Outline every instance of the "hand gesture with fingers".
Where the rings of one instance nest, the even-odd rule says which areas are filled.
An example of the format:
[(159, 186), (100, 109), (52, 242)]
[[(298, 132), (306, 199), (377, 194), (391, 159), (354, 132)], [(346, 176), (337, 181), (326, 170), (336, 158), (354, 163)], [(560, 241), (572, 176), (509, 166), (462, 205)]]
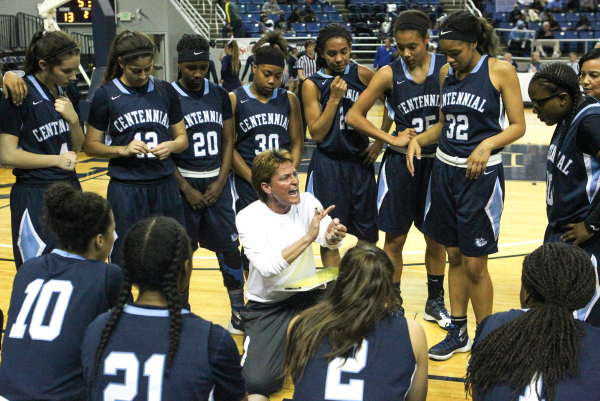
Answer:
[(123, 148), (118, 151), (124, 157), (128, 157), (134, 155), (148, 155), (149, 150), (145, 142), (135, 139)]
[(173, 151), (174, 150), (174, 146), (173, 141), (166, 141), (161, 143), (154, 148), (149, 150), (150, 152), (151, 153), (155, 155), (159, 160), (163, 160), (167, 158)]
[(466, 176), (472, 179), (477, 179), (480, 174), (484, 173), (489, 159), (491, 154), (491, 149), (487, 149), (483, 142), (471, 153), (471, 154), (467, 159), (468, 166), (466, 172)]
[(412, 176), (414, 177), (414, 159), (415, 155), (418, 160), (422, 159), (421, 158), (421, 146), (418, 144), (416, 136), (409, 142), (406, 158), (407, 167)]
[(317, 238), (319, 234), (320, 230), (320, 224), (322, 219), (327, 216), (329, 212), (335, 208), (335, 204), (326, 209), (320, 208), (315, 208), (315, 214), (312, 220), (306, 235), (310, 238), (311, 242), (314, 242)]
[(56, 99), (54, 104), (56, 112), (60, 113), (64, 120), (68, 122), (70, 125), (79, 123), (79, 118), (69, 98), (65, 96), (63, 96)]
[(391, 144), (394, 146), (402, 147), (406, 147), (410, 142), (417, 134), (415, 129), (413, 128), (408, 128), (398, 133), (398, 136), (393, 139)]
[(330, 86), (330, 100), (339, 101), (344, 98), (347, 88), (347, 84), (343, 79), (338, 76), (336, 76)]
[(573, 241), (573, 245), (578, 245), (592, 237), (595, 233), (589, 233), (586, 228), (583, 221), (578, 223), (565, 225), (564, 228), (570, 229), (567, 231), (560, 238), (565, 242), (569, 242)]
[(334, 218), (331, 222), (328, 227), (327, 234), (326, 232), (326, 237), (328, 244), (333, 245), (337, 244), (343, 240), (346, 236), (347, 228), (341, 224), (338, 218)]

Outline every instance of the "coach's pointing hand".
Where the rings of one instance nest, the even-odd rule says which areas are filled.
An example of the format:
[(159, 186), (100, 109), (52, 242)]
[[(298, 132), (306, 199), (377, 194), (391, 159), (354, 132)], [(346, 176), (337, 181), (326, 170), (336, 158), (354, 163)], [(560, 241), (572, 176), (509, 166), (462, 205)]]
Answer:
[(316, 208), (314, 217), (313, 217), (306, 236), (310, 241), (310, 242), (314, 242), (317, 238), (319, 236), (321, 220), (327, 216), (329, 212), (335, 208), (335, 204), (326, 209), (320, 208)]

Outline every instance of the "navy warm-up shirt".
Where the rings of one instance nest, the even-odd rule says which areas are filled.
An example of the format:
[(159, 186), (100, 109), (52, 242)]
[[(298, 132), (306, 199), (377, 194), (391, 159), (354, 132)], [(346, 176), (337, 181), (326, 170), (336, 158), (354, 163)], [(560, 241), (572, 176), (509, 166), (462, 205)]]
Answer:
[(155, 400), (208, 400), (212, 390), (214, 400), (229, 401), (239, 401), (245, 397), (246, 391), (238, 349), (230, 334), (226, 330), (195, 315), (186, 310), (182, 310), (182, 325), (179, 346), (168, 377), (164, 377), (169, 346), (169, 311), (165, 308), (128, 303), (111, 336), (102, 358), (97, 375), (94, 375), (94, 364), (97, 349), (102, 332), (112, 313), (108, 312), (100, 316), (91, 324), (86, 332), (82, 348), (82, 361), (85, 379), (89, 387), (89, 400), (103, 400), (108, 393), (116, 399)]
[[(108, 145), (125, 146), (135, 139), (144, 141), (150, 149), (163, 142), (172, 140), (171, 126), (180, 122), (183, 118), (179, 95), (169, 83), (150, 77), (149, 81), (144, 86), (137, 88), (127, 86), (120, 80), (116, 78), (99, 88), (94, 95), (91, 107), (88, 123), (93, 127), (100, 131), (106, 132), (106, 140)], [(171, 157), (161, 161), (150, 153), (146, 155), (135, 155), (110, 159), (108, 173), (110, 177), (125, 181), (135, 181), (160, 179), (173, 174), (174, 164)]]
[[(33, 75), (27, 75), (24, 80), (28, 88), (28, 95), (20, 106), (16, 106), (10, 98), (0, 104), (0, 133), (10, 134), (19, 138), (18, 145), (20, 149), (32, 153), (42, 155), (57, 155), (73, 150), (72, 145), (69, 125), (55, 109), (55, 99), (51, 92)], [(75, 172), (63, 170), (59, 168), (25, 169), (14, 168), (13, 173), (19, 181), (25, 182), (68, 180), (75, 179)], [(78, 91), (72, 85), (65, 90), (61, 87), (57, 87), (60, 96), (67, 96), (73, 104), (75, 110), (79, 116), (79, 104)]]
[(7, 323), (4, 338), (0, 368), (0, 395), (12, 401), (25, 400), (80, 400), (85, 398), (85, 385), (81, 364), (80, 349), (86, 328), (94, 319), (114, 305), (122, 287), (122, 271), (118, 266), (90, 260), (56, 249), (52, 253), (27, 260), (20, 268), (14, 280)]
[(222, 144), (223, 122), (233, 117), (232, 107), (229, 95), (223, 88), (204, 79), (204, 88), (200, 91), (191, 91), (186, 89), (177, 81), (171, 83), (179, 94), (188, 137), (189, 147), (179, 154), (172, 155), (174, 161), (177, 166), (191, 171), (208, 171), (217, 169), (221, 166), (222, 158)]
[[(557, 383), (555, 390), (555, 401), (562, 401), (572, 400), (585, 401), (600, 400), (599, 374), (600, 370), (600, 329), (582, 321), (584, 328), (584, 334), (579, 343), (578, 350), (579, 359), (578, 363), (579, 375), (575, 377), (569, 377)], [(526, 310), (511, 310), (506, 312), (496, 313), (484, 319), (478, 327), (472, 352), (474, 355), (477, 351), (477, 344), (494, 330), (527, 312)], [(477, 394), (477, 401), (503, 401), (511, 399), (513, 391), (508, 385), (501, 385), (495, 387), (491, 392), (483, 394)], [(519, 399), (538, 400), (529, 394), (535, 390), (535, 382), (533, 385), (528, 387)], [(538, 385), (543, 386), (543, 376), (541, 381)], [(546, 335), (540, 331), (539, 336)]]

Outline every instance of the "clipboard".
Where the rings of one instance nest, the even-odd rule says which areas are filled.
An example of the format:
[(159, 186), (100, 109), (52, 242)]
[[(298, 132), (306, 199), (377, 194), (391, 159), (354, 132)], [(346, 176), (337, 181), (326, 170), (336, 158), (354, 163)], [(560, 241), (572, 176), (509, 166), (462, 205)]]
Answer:
[(312, 276), (289, 283), (279, 287), (275, 288), (274, 291), (293, 292), (306, 292), (323, 285), (327, 283), (337, 279), (339, 272), (339, 267), (332, 267), (330, 268), (323, 269), (316, 274)]

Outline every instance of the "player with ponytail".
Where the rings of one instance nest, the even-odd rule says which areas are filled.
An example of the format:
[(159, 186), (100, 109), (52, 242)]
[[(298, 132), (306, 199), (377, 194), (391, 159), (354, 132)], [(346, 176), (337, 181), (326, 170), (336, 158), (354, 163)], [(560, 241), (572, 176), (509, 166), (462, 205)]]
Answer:
[[(600, 151), (600, 135), (597, 128), (600, 123), (600, 103), (594, 98), (580, 92), (580, 81), (576, 73), (564, 63), (552, 63), (545, 66), (532, 77), (528, 91), (534, 107), (532, 112), (548, 126), (557, 125), (549, 149), (547, 161), (547, 194), (546, 198), (548, 222), (544, 243), (563, 242), (581, 247), (596, 261), (600, 259), (600, 235), (596, 234), (600, 226), (597, 221), (600, 200), (596, 194), (599, 182), (600, 164), (595, 157)], [(577, 311), (578, 318), (600, 328), (600, 305), (595, 296), (586, 307)], [(595, 278), (597, 294), (600, 294), (600, 288)]]
[[(162, 393), (170, 398), (208, 400), (212, 390), (216, 399), (245, 400), (246, 394), (237, 346), (226, 330), (203, 319), (182, 308), (179, 293), (188, 287), (192, 266), (192, 250), (184, 228), (173, 219), (165, 217), (153, 217), (136, 223), (126, 235), (123, 246), (123, 267), (124, 285), (114, 309), (98, 317), (87, 329), (82, 349), (83, 371), (91, 400), (103, 400), (109, 395), (114, 399), (127, 399), (136, 396), (142, 399), (161, 399)], [(115, 376), (117, 370), (125, 370), (127, 379), (125, 387)], [(138, 295), (135, 302), (128, 301), (133, 286), (137, 287)]]

